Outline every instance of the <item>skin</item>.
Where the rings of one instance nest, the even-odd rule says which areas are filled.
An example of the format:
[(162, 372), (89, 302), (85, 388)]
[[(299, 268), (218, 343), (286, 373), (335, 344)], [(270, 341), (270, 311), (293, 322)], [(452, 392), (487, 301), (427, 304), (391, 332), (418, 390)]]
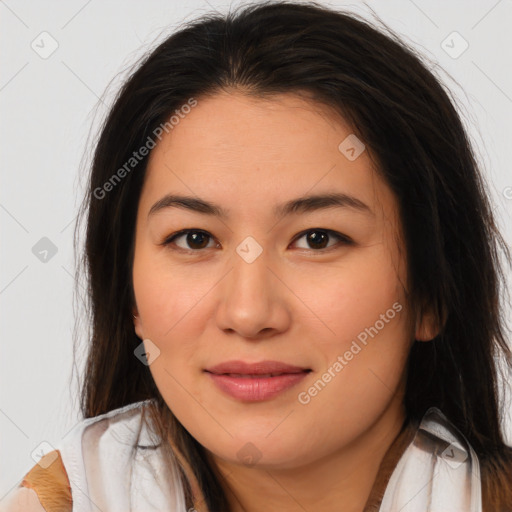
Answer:
[[(412, 322), (405, 298), (406, 264), (397, 203), (387, 184), (376, 174), (368, 149), (352, 162), (337, 147), (353, 131), (341, 118), (319, 104), (290, 93), (263, 100), (231, 91), (204, 98), (152, 149), (138, 207), (133, 271), (135, 331), (142, 341), (149, 339), (161, 351), (149, 368), (166, 403), (190, 434), (202, 444), (222, 481), (233, 511), (308, 510), (343, 511), (363, 511), (382, 459), (405, 420), (403, 400), (406, 361), (413, 339), (427, 340), (435, 336), (429, 316)], [(276, 360), (313, 370), (299, 385), (263, 402), (241, 402), (221, 392), (203, 369), (233, 359), (249, 361)], [(305, 405), (298, 401), (298, 393), (308, 390), (366, 328), (373, 325), (396, 302), (403, 307), (325, 387)], [(346, 207), (291, 214), (281, 220), (272, 216), (273, 206), (309, 193), (344, 192), (364, 202), (372, 213)], [(227, 220), (171, 206), (147, 217), (151, 206), (168, 192), (201, 197), (230, 211)], [(344, 234), (354, 242), (347, 245), (332, 235), (321, 249), (299, 234), (314, 229)], [(253, 237), (264, 251), (250, 264), (240, 257), (235, 248), (248, 236)], [(183, 229), (197, 229), (211, 235), (195, 245), (183, 235), (168, 246), (159, 245), (172, 234)], [(246, 466), (237, 454), (249, 442), (257, 448), (257, 464)]]

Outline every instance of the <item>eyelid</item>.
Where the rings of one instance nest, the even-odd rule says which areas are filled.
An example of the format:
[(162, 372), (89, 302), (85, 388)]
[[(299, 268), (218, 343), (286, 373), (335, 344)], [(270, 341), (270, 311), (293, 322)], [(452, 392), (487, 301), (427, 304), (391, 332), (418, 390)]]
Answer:
[[(316, 231), (321, 231), (326, 233), (330, 236), (333, 236), (339, 240), (339, 243), (346, 245), (354, 245), (354, 241), (348, 236), (331, 229), (315, 227), (304, 230), (296, 235), (291, 243), (294, 243), (308, 233)], [(201, 233), (215, 240), (215, 237), (206, 231), (198, 228), (188, 228), (175, 232), (168, 236), (160, 243), (157, 245), (164, 246), (170, 246), (176, 238), (189, 233)], [(301, 248), (298, 250), (308, 251), (318, 253), (326, 252), (331, 249), (336, 248), (338, 244), (335, 244), (331, 246), (323, 249), (314, 250), (316, 249), (307, 249)], [(192, 253), (198, 253), (203, 251), (206, 249), (186, 249), (179, 247), (172, 250), (182, 251)]]
[[(316, 227), (314, 228), (309, 228), (297, 234), (293, 241), (294, 242), (301, 238), (309, 232), (320, 231), (327, 233), (337, 238), (344, 243), (348, 245), (355, 243), (351, 238), (345, 235), (334, 230), (329, 229), (325, 228)], [(322, 252), (322, 250), (317, 250), (316, 252)]]
[[(197, 228), (186, 228), (188, 229), (183, 229), (179, 231), (175, 232), (164, 238), (164, 240), (157, 245), (163, 246), (167, 246), (171, 245), (174, 240), (179, 237), (186, 234), (191, 233), (199, 233), (204, 234), (212, 239), (216, 238), (208, 232), (204, 230)], [(205, 249), (195, 249), (197, 250), (189, 249), (184, 249), (178, 246), (176, 250), (192, 252), (196, 253), (200, 252)]]

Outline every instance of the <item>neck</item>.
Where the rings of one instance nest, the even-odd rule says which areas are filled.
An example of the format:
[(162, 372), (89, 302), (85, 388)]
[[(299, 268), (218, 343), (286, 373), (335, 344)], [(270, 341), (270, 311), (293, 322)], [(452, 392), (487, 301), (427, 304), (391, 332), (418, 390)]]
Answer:
[(211, 454), (213, 465), (217, 472), (222, 486), (228, 498), (231, 512), (261, 512), (271, 510), (279, 510), (283, 512), (292, 512), (310, 510), (321, 510), (325, 512), (339, 512), (341, 503), (344, 512), (363, 512), (377, 477), (380, 465), (387, 451), (400, 432), (405, 420), (405, 413), (402, 403), (390, 407), (370, 428), (363, 432), (348, 445), (341, 448), (328, 456), (303, 466), (290, 469), (263, 469), (255, 467), (251, 468), (220, 459)]

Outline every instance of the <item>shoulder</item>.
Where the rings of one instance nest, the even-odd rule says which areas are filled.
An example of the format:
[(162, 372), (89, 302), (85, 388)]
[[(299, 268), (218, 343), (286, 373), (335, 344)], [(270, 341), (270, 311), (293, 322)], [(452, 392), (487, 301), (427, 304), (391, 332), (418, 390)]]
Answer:
[[(183, 510), (184, 491), (179, 468), (172, 449), (169, 453), (168, 446), (160, 437), (152, 421), (150, 406), (153, 400), (145, 400), (109, 412), (91, 419), (85, 426), (80, 425), (69, 434), (71, 447), (63, 449), (63, 460), (70, 477), (71, 485), (77, 489), (73, 495), (78, 511), (92, 504), (102, 510)], [(81, 492), (84, 488), (87, 492), (86, 496)]]
[(100, 446), (104, 447), (108, 444), (119, 444), (124, 445), (136, 443), (143, 432), (144, 422), (142, 421), (145, 410), (153, 400), (145, 400), (126, 405), (99, 415), (81, 420), (62, 438), (60, 443), (56, 446), (62, 453), (65, 466), (71, 465), (71, 461), (67, 461), (68, 456), (76, 452), (81, 456), (90, 448)]
[(123, 452), (123, 446), (128, 451), (139, 439), (141, 432), (141, 420), (143, 408), (152, 400), (146, 400), (121, 407), (91, 418), (82, 419), (63, 437), (54, 450), (47, 453), (33, 466), (23, 478), (19, 486), (0, 502), (0, 512), (57, 512), (71, 511), (73, 504), (72, 495), (80, 499), (80, 487), (87, 482), (87, 473), (93, 469), (100, 459), (104, 460)]
[[(24, 487), (18, 487), (10, 492), (0, 503), (0, 512), (48, 512), (42, 505), (35, 490)], [(67, 509), (58, 509), (56, 510), (63, 511)], [(71, 507), (67, 510), (71, 511)]]
[(71, 488), (59, 451), (55, 450), (44, 455), (30, 470), (25, 476), (19, 486), (12, 492), (2, 504), (1, 512), (15, 512), (19, 511), (36, 512), (63, 512), (72, 510)]
[[(133, 455), (133, 450), (141, 445), (145, 447), (154, 448), (158, 446), (160, 442), (153, 434), (152, 430), (148, 428), (147, 418), (144, 412), (152, 400), (147, 400), (127, 405), (81, 422), (69, 433), (69, 443), (64, 443), (64, 461), (67, 466), (74, 467), (83, 462), (86, 467), (103, 467), (102, 461), (107, 461), (110, 468), (117, 465), (123, 468)], [(72, 458), (76, 456), (79, 461)]]
[(71, 483), (74, 498), (81, 500), (85, 499), (79, 489), (86, 489), (101, 488), (105, 482), (114, 479), (122, 486), (124, 481), (127, 477), (128, 466), (133, 463), (134, 451), (139, 444), (156, 445), (157, 441), (148, 440), (149, 434), (146, 424), (143, 420), (145, 408), (152, 400), (147, 400), (129, 404), (97, 416), (85, 419), (77, 423), (63, 438), (57, 446), (62, 455), (62, 459)]
[(480, 460), (480, 464), (482, 484), (482, 492), (483, 512), (508, 512), (512, 511), (512, 447), (507, 446), (503, 451), (493, 457), (489, 457)]

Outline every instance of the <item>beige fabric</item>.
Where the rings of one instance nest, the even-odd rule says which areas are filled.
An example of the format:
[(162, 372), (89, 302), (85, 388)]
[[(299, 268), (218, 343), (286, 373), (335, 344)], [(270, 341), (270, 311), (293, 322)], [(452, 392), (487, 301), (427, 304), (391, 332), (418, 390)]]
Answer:
[(39, 501), (38, 496), (34, 490), (26, 487), (18, 487), (9, 493), (0, 503), (0, 512), (47, 512)]
[(57, 449), (43, 456), (39, 461), (27, 474), (22, 482), (22, 486), (34, 489), (37, 493), (39, 499), (45, 510), (63, 512), (72, 510), (72, 505), (71, 490), (70, 486), (60, 453)]
[(72, 500), (69, 482), (59, 451), (55, 450), (43, 456), (30, 470), (25, 476), (20, 485), (5, 504), (5, 512), (25, 511), (30, 512), (72, 512)]

